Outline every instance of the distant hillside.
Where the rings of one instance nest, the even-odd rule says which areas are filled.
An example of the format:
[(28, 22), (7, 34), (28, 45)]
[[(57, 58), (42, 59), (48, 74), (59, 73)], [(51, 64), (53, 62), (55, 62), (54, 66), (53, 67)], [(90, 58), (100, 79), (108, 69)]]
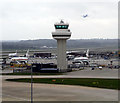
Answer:
[[(33, 49), (48, 48), (54, 48), (58, 45), (57, 44), (56, 40), (50, 39), (38, 39), (36, 40), (29, 40), (13, 41), (14, 42), (10, 41), (4, 41), (2, 42), (2, 46), (3, 50), (8, 49)], [(109, 47), (113, 48), (117, 48), (118, 44), (118, 40), (116, 39), (77, 39), (75, 40), (68, 40), (67, 43), (67, 48), (96, 48), (101, 47), (105, 48)]]

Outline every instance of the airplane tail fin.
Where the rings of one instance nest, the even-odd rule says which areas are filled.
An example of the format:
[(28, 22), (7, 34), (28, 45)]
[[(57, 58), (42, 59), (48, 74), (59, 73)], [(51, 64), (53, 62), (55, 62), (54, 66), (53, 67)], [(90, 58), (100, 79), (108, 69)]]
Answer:
[(89, 57), (89, 49), (87, 49), (86, 56), (87, 57)]
[(25, 56), (28, 57), (29, 57), (29, 49), (28, 49)]

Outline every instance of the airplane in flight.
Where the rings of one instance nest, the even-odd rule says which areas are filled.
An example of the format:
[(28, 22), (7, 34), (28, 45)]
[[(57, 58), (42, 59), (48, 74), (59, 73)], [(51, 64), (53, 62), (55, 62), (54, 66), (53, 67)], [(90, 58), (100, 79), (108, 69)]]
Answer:
[(88, 17), (87, 13), (86, 15), (81, 16), (84, 18)]

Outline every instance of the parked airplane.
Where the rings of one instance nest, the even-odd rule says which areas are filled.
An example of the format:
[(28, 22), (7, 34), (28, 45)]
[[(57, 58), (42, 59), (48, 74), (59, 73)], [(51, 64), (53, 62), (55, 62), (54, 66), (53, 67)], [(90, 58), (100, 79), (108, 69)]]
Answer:
[(82, 61), (83, 62), (87, 65), (89, 64), (88, 60), (89, 54), (89, 48), (86, 53), (86, 56), (84, 57), (75, 57), (74, 59), (74, 63), (77, 62), (77, 63)]
[(29, 50), (28, 50), (23, 58), (23, 55), (22, 57), (20, 56), (11, 58), (11, 61), (27, 61), (29, 56), (28, 52), (29, 54)]
[(16, 49), (16, 53), (12, 53), (8, 54), (9, 57), (13, 57), (17, 56), (17, 51)]
[(28, 59), (28, 57), (15, 57), (11, 58), (11, 61), (27, 61)]
[(27, 67), (31, 65), (29, 63), (28, 65), (29, 53), (28, 55), (29, 51), (30, 50), (28, 50), (25, 55), (23, 58), (23, 56), (21, 57), (22, 56), (16, 57), (11, 58), (11, 60), (10, 65), (16, 67)]

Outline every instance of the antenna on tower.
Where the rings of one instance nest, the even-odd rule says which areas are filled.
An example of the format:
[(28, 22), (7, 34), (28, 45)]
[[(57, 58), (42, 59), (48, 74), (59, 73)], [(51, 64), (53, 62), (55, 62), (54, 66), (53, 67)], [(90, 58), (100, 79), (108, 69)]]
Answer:
[(64, 23), (63, 19), (61, 19), (60, 23)]

